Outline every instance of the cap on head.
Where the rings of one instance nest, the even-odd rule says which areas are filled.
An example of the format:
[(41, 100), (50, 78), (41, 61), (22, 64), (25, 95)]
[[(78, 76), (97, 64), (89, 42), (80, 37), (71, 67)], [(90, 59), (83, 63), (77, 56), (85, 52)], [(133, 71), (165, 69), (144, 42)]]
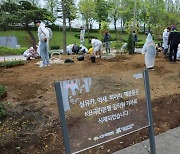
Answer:
[(174, 25), (171, 26), (172, 31), (176, 30), (176, 26)]
[(41, 21), (40, 20), (36, 20), (35, 19), (34, 24), (41, 23)]

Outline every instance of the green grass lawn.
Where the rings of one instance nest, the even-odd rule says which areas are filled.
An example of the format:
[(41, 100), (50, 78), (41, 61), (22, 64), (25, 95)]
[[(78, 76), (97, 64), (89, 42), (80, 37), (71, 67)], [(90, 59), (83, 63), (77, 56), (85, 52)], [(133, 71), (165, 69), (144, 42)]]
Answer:
[[(30, 37), (27, 32), (23, 30), (16, 31), (10, 30), (12, 31), (0, 31), (0, 36), (16, 36), (18, 40), (18, 42), (21, 46), (22, 47), (28, 48), (32, 45)], [(63, 35), (62, 31), (53, 31), (53, 37), (51, 41), (50, 42), (50, 46), (60, 46), (61, 49), (63, 46)], [(79, 46), (80, 42), (79, 38), (76, 38), (75, 35), (81, 33), (79, 32), (67, 32), (67, 45), (77, 43)], [(118, 36), (119, 41), (117, 42), (121, 42), (122, 45), (124, 43), (122, 42), (128, 39), (128, 35), (123, 33), (124, 34), (119, 33)], [(97, 32), (98, 33), (90, 33), (91, 36), (94, 36), (101, 40), (102, 40), (103, 37), (102, 34)], [(144, 43), (145, 41), (146, 35), (139, 34), (138, 37), (138, 39), (143, 41)], [(33, 31), (33, 33), (37, 40), (37, 31)], [(85, 39), (85, 45), (88, 46), (89, 46), (88, 41), (89, 40)], [(115, 38), (115, 33), (112, 33), (111, 36), (113, 38)], [(118, 44), (113, 42), (112, 47), (114, 47), (114, 44)]]

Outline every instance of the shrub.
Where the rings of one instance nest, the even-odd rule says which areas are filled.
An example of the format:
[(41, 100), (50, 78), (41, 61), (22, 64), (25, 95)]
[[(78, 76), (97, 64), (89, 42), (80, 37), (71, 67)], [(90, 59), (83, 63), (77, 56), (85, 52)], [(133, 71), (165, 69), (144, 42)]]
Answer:
[(107, 22), (106, 21), (102, 21), (101, 23), (101, 27), (100, 31), (103, 35), (104, 33), (109, 31), (109, 26)]
[(137, 42), (142, 42), (142, 39), (138, 39)]
[(116, 41), (118, 40), (114, 37), (112, 37), (111, 36), (110, 41)]
[(86, 47), (88, 49), (92, 48), (92, 45), (91, 44), (87, 44)]
[(127, 50), (129, 54), (133, 54), (134, 46), (133, 48), (133, 43), (132, 34), (130, 32), (128, 39), (128, 41)]
[(128, 40), (127, 39), (123, 39), (122, 37), (121, 41), (124, 42), (128, 42)]
[(143, 42), (137, 42), (136, 44), (136, 48), (142, 48), (145, 43)]
[[(79, 39), (80, 39), (80, 34), (75, 34), (74, 36)], [(89, 36), (90, 39), (96, 38), (98, 38), (92, 35)], [(88, 38), (88, 34), (85, 34), (84, 38)]]
[(50, 47), (51, 50), (60, 49), (60, 46), (58, 45), (54, 45)]
[(25, 61), (21, 60), (16, 60), (14, 61), (10, 61), (0, 62), (0, 67), (4, 67), (8, 68), (18, 66), (24, 65), (25, 63)]
[(1, 101), (0, 103), (0, 118), (4, 116), (5, 116), (5, 112), (4, 107)]
[(27, 48), (23, 48), (17, 49), (5, 47), (0, 47), (0, 56), (9, 55), (16, 55), (23, 54), (24, 51), (28, 49)]
[(7, 96), (7, 91), (5, 86), (1, 85), (0, 86), (0, 100)]
[(111, 47), (115, 48), (116, 49), (121, 49), (121, 48), (124, 43), (120, 41), (114, 41), (113, 43), (112, 41)]

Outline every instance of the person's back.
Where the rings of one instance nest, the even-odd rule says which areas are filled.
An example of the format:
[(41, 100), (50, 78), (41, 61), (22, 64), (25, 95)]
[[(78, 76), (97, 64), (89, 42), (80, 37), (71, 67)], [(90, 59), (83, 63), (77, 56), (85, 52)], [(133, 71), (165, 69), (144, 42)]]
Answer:
[(71, 54), (72, 54), (72, 52), (73, 44), (71, 44), (67, 46), (66, 49), (68, 55)]
[(137, 42), (137, 36), (135, 32), (136, 31), (133, 31), (132, 36), (133, 42)]
[(135, 32), (136, 31), (133, 31), (132, 36), (133, 43), (133, 47), (132, 54), (134, 54), (137, 40), (137, 36)]
[(108, 32), (106, 32), (104, 36), (104, 39), (106, 51), (107, 53), (109, 51), (110, 54), (110, 36)]
[(75, 44), (74, 43), (72, 50), (72, 52), (77, 54), (79, 51), (79, 47)]
[(109, 42), (110, 41), (110, 37), (109, 33), (105, 33), (104, 38), (104, 42)]
[(142, 52), (144, 55), (145, 53), (145, 60), (146, 68), (149, 69), (154, 69), (155, 58), (156, 52), (156, 47), (151, 35), (152, 34), (148, 34), (146, 41), (146, 42), (143, 47)]
[(169, 44), (174, 45), (178, 45), (180, 42), (180, 33), (177, 31), (172, 31), (171, 33), (170, 31), (169, 40)]
[(180, 42), (180, 34), (177, 30), (176, 32), (176, 27), (174, 26), (172, 26), (172, 31), (169, 35), (168, 41), (168, 45), (170, 45), (170, 49), (169, 58), (170, 63), (176, 62), (177, 55), (177, 51), (178, 45)]
[(92, 46), (95, 46), (103, 44), (102, 43), (100, 40), (96, 39), (92, 39), (91, 42)]
[(80, 46), (79, 52), (84, 53), (88, 53), (88, 50), (85, 46), (81, 45)]
[(101, 41), (97, 39), (92, 39), (91, 42), (93, 50), (93, 54), (96, 55), (98, 55), (98, 53), (101, 58), (101, 54), (103, 46)]

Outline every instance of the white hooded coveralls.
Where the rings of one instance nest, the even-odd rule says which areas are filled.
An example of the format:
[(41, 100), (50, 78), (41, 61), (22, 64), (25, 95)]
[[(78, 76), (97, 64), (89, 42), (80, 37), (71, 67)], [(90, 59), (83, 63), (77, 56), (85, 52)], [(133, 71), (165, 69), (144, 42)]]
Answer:
[(163, 33), (163, 47), (164, 49), (168, 49), (168, 41), (169, 33), (166, 28)]
[(142, 54), (145, 54), (145, 62), (146, 68), (153, 68), (154, 66), (156, 53), (156, 49), (155, 44), (150, 33), (149, 33), (146, 39), (146, 43), (144, 45), (142, 50)]

